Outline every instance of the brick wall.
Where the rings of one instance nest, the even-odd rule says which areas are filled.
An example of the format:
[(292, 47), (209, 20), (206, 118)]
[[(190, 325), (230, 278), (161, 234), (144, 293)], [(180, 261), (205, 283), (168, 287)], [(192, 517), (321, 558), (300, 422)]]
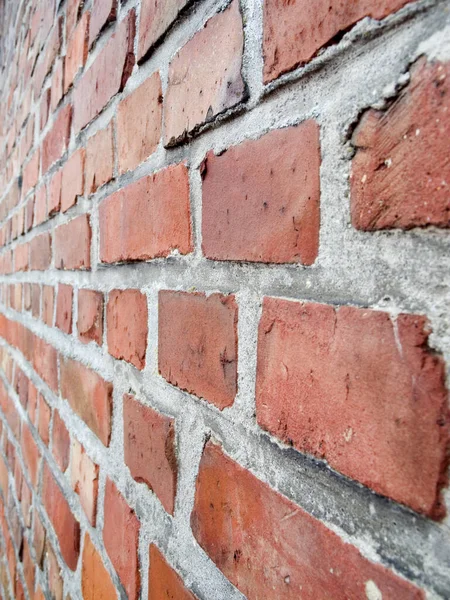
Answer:
[(450, 362), (450, 8), (447, 0), (85, 0), (0, 0), (0, 596), (4, 599), (256, 600), (433, 599), (450, 598), (450, 543), (448, 509), (449, 410), (446, 381)]

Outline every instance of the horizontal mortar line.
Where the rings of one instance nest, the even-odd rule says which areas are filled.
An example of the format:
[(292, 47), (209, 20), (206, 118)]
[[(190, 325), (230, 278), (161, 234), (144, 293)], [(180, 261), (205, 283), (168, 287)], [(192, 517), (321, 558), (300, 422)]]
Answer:
[[(434, 544), (439, 543), (441, 553), (444, 549), (450, 554), (450, 543), (441, 527), (404, 507), (376, 494), (370, 490), (334, 471), (322, 462), (294, 450), (281, 446), (261, 431), (244, 424), (231, 421), (225, 414), (214, 411), (204, 403), (184, 392), (170, 386), (174, 398), (180, 400), (179, 405), (188, 402), (191, 409), (199, 413), (212, 431), (220, 438), (232, 456), (240, 455), (242, 446), (248, 446), (248, 456), (256, 456), (263, 446), (265, 464), (270, 465), (274, 461), (282, 462), (284, 479), (278, 482), (272, 473), (270, 478), (264, 466), (247, 465), (258, 477), (297, 503), (309, 513), (323, 521), (334, 524), (351, 536), (352, 543), (365, 553), (364, 546), (369, 535), (383, 564), (393, 566), (402, 574), (439, 592), (441, 580), (444, 586), (450, 584), (450, 572), (438, 566), (432, 574), (425, 573), (423, 548), (428, 548), (429, 553), (434, 553)], [(147, 399), (152, 398), (150, 405), (167, 413), (167, 385), (157, 379), (138, 373), (131, 366), (122, 364), (122, 372), (128, 375), (128, 380), (138, 384), (138, 393)], [(359, 522), (345, 522), (345, 515), (349, 505), (355, 506), (355, 497), (358, 506)], [(173, 406), (174, 402), (168, 402), (175, 409), (170, 412), (177, 419), (179, 408)], [(300, 488), (292, 489), (292, 481), (296, 481)], [(319, 509), (317, 509), (317, 496), (322, 496)], [(411, 566), (411, 558), (419, 567)], [(315, 490), (313, 501), (311, 497), (311, 490)], [(393, 548), (386, 548), (388, 541)], [(380, 517), (373, 516), (373, 506), (376, 514)], [(238, 441), (234, 439), (239, 430)]]

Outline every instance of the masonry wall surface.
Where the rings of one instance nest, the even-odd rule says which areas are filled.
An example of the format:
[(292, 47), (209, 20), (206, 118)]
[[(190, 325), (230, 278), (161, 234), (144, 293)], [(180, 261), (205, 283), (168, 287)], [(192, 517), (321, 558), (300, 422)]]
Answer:
[(163, 0), (0, 0), (0, 594), (1, 598), (258, 600), (263, 599), (444, 599), (450, 597), (450, 555), (448, 471), (449, 441), (448, 381), (450, 360), (450, 3), (446, 0)]

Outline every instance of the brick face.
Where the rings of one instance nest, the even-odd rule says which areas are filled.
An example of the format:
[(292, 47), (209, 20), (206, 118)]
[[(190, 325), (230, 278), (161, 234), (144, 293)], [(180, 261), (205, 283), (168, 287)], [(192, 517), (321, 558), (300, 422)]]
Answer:
[[(258, 140), (245, 142), (218, 156), (211, 152), (207, 155), (203, 172), (203, 216), (202, 220), (203, 250), (208, 258), (222, 260), (240, 260), (277, 263), (298, 262), (308, 265), (312, 264), (317, 257), (319, 241), (320, 154), (318, 125), (313, 121), (308, 121), (298, 126), (270, 132)], [(235, 183), (229, 186), (232, 179)]]
[(145, 357), (147, 344), (148, 324), (147, 301), (146, 296), (135, 290), (115, 290), (110, 293), (106, 311), (108, 349), (110, 354), (116, 358), (126, 360), (139, 369), (143, 369), (145, 365)]
[(441, 511), (439, 489), (446, 466), (446, 447), (448, 443), (448, 427), (443, 363), (427, 346), (428, 334), (426, 320), (418, 315), (400, 315), (394, 324), (387, 313), (349, 307), (336, 308), (327, 305), (292, 302), (267, 297), (264, 302), (263, 313), (259, 328), (256, 401), (258, 422), (261, 426), (298, 449), (326, 459), (331, 466), (377, 491), (427, 514)]
[(135, 168), (156, 150), (161, 135), (162, 105), (162, 91), (159, 73), (155, 73), (120, 103), (117, 115), (117, 132), (119, 169), (122, 173)]
[(124, 451), (125, 461), (134, 479), (145, 483), (153, 490), (167, 511), (173, 515), (174, 509), (177, 480), (177, 460), (175, 448), (175, 430), (173, 420), (141, 404), (129, 395), (125, 395), (123, 408), (124, 442)]
[(280, 2), (276, 0), (264, 0), (264, 39), (263, 43), (264, 65), (264, 81), (268, 83), (282, 74), (308, 62), (323, 48), (333, 42), (334, 38), (351, 27), (358, 21), (367, 16), (377, 19), (382, 19), (407, 4), (410, 0), (383, 0), (376, 2), (369, 0), (358, 0), (348, 3), (343, 0), (319, 0), (313, 4), (305, 0), (294, 0), (286, 2)]
[(450, 177), (450, 165), (446, 152), (450, 135), (450, 115), (446, 98), (450, 92), (450, 63), (428, 63), (422, 58), (413, 68), (410, 82), (397, 99), (386, 111), (369, 110), (363, 116), (353, 136), (356, 154), (352, 164), (352, 200), (351, 207), (352, 223), (356, 228), (368, 231), (393, 228), (406, 229), (431, 225), (450, 228), (450, 198), (446, 182)]
[[(165, 145), (173, 145), (185, 139), (186, 135), (224, 111), (235, 106), (245, 99), (245, 85), (241, 74), (243, 43), (242, 18), (239, 9), (239, 3), (234, 0), (228, 9), (208, 21), (204, 29), (197, 33), (179, 52), (172, 61), (170, 66), (168, 87), (165, 103)], [(221, 48), (220, 54), (214, 53), (215, 48)], [(213, 53), (214, 61), (210, 60)]]
[(444, 0), (0, 0), (0, 598), (22, 600), (220, 600), (417, 600), (449, 598), (450, 414), (448, 393), (450, 345), (450, 231), (449, 10)]
[(160, 373), (171, 383), (207, 400), (222, 409), (233, 404), (237, 389), (237, 307), (234, 297), (215, 294), (208, 297), (202, 294), (198, 294), (169, 291), (161, 291), (159, 295), (159, 345), (158, 352)]
[(169, 255), (172, 251), (177, 250), (182, 254), (188, 254), (192, 249), (189, 203), (189, 185), (186, 165), (180, 164), (160, 171), (151, 176), (145, 177), (117, 192), (102, 202), (99, 209), (100, 231), (100, 257), (102, 261), (108, 263), (131, 260), (146, 260)]
[(196, 487), (195, 502), (191, 523), (195, 536), (202, 547), (227, 577), (250, 599), (265, 597), (275, 600), (279, 598), (296, 599), (300, 597), (312, 600), (320, 596), (333, 598), (370, 597), (366, 591), (374, 590), (375, 596), (410, 599), (425, 599), (419, 590), (381, 566), (370, 562), (362, 556), (356, 548), (344, 542), (321, 523), (226, 456), (220, 447), (210, 442), (206, 445), (202, 458)]

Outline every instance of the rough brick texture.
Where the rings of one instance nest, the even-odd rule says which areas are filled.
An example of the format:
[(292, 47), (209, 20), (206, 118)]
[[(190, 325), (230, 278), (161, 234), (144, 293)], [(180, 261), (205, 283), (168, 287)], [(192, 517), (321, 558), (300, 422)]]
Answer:
[(450, 466), (450, 268), (450, 11), (443, 0), (0, 0), (0, 599), (6, 600), (445, 600), (450, 598), (449, 470)]
[(159, 343), (158, 352), (160, 373), (171, 383), (207, 400), (222, 409), (233, 404), (237, 389), (237, 306), (233, 296), (194, 294), (166, 291), (161, 291), (159, 297)]
[(259, 330), (256, 402), (258, 423), (278, 437), (301, 450), (324, 458), (336, 469), (378, 491), (410, 506), (416, 510), (430, 514), (441, 509), (438, 492), (446, 472), (449, 435), (447, 400), (442, 360), (431, 352), (427, 345), (428, 335), (424, 318), (416, 315), (399, 315), (394, 323), (387, 313), (348, 307), (335, 308), (328, 305), (292, 302), (265, 298)]
[[(243, 43), (242, 21), (238, 1), (234, 0), (227, 10), (208, 21), (204, 29), (196, 34), (180, 51), (171, 62), (165, 108), (165, 141), (167, 145), (172, 145), (183, 139), (190, 133), (219, 114), (233, 107), (245, 98), (245, 85), (241, 74)], [(220, 47), (220, 53), (216, 51)]]
[(186, 254), (192, 250), (189, 204), (189, 186), (187, 169), (183, 163), (158, 172), (151, 176), (143, 178), (109, 197), (100, 205), (100, 256), (102, 261), (107, 263), (131, 260), (146, 260), (169, 255), (172, 251), (177, 250), (182, 254)]
[(323, 48), (333, 43), (333, 40), (344, 34), (351, 26), (364, 17), (371, 17), (375, 19), (382, 19), (391, 13), (399, 9), (412, 0), (381, 0), (377, 2), (370, 0), (356, 0), (349, 2), (342, 0), (322, 0), (312, 3), (307, 0), (291, 0), (286, 2), (277, 0), (264, 0), (264, 41), (263, 45), (264, 59), (264, 81), (268, 82), (297, 66), (307, 63)]
[(175, 448), (175, 431), (173, 419), (168, 418), (141, 404), (129, 395), (125, 395), (124, 400), (123, 412), (124, 442), (124, 452), (125, 462), (129, 468), (132, 476), (135, 480), (144, 482), (153, 490), (167, 511), (173, 515), (175, 501), (177, 478), (177, 460)]
[(203, 453), (196, 488), (195, 503), (191, 521), (194, 533), (199, 543), (228, 578), (251, 600), (264, 596), (274, 600), (279, 598), (296, 599), (300, 597), (313, 600), (319, 596), (344, 599), (349, 597), (423, 599), (422, 593), (384, 568), (365, 559), (356, 548), (346, 543), (314, 518), (259, 480), (224, 454), (220, 447), (210, 442)]
[(208, 258), (223, 260), (242, 260), (281, 263), (286, 262), (299, 262), (309, 265), (313, 263), (317, 256), (319, 243), (320, 155), (318, 125), (313, 121), (308, 121), (298, 126), (272, 132), (255, 141), (248, 141), (217, 156), (212, 152), (208, 154), (203, 169), (203, 251)]
[(410, 82), (392, 105), (385, 111), (370, 110), (364, 114), (353, 136), (353, 142), (357, 150), (352, 165), (352, 223), (356, 228), (368, 231), (392, 228), (405, 229), (430, 225), (450, 228), (450, 195), (448, 182), (450, 178), (450, 162), (447, 154), (450, 136), (450, 112), (448, 102), (450, 91), (450, 63), (429, 63), (422, 58), (412, 69)]

